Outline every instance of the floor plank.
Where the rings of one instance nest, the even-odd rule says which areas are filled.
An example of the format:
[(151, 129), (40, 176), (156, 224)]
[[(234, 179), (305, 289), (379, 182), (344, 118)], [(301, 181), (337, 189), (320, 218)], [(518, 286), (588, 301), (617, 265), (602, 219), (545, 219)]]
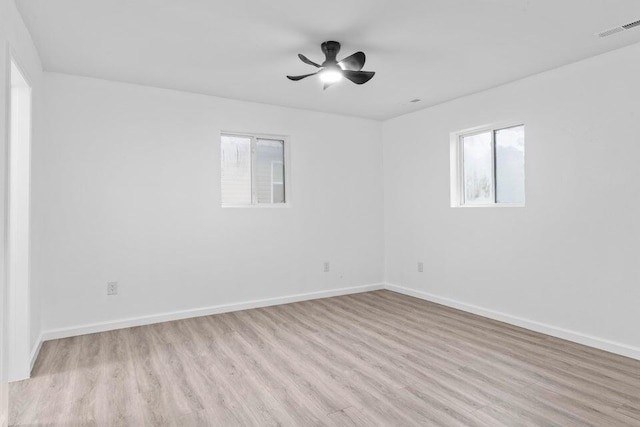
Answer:
[(640, 426), (640, 362), (389, 291), (377, 291), (203, 317), (44, 342), (31, 379), (10, 385), (10, 425), (109, 425), (244, 426), (248, 425), (333, 426), (414, 425), (469, 426), (541, 426)]

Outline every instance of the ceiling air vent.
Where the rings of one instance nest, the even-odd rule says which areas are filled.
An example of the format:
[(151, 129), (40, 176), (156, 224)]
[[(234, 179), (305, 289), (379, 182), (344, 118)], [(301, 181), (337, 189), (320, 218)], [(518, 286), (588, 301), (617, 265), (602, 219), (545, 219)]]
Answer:
[(601, 38), (607, 37), (621, 32), (635, 28), (640, 26), (640, 20), (638, 20), (633, 22), (616, 27), (597, 33), (596, 35)]
[(638, 26), (640, 26), (640, 20), (637, 20), (637, 21), (627, 24), (623, 25), (622, 27), (626, 30), (628, 30)]

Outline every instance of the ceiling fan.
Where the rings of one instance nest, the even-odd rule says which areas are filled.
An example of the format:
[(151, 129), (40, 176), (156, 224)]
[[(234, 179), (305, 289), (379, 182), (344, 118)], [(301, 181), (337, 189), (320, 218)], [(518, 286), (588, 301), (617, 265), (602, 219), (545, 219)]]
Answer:
[(300, 53), (298, 56), (302, 62), (319, 68), (320, 70), (314, 73), (295, 76), (286, 76), (289, 80), (296, 81), (318, 74), (321, 80), (324, 84), (322, 89), (325, 89), (343, 79), (343, 77), (359, 85), (366, 83), (374, 76), (375, 72), (367, 71), (361, 71), (366, 59), (364, 52), (357, 52), (339, 61), (338, 62), (336, 57), (340, 50), (340, 43), (335, 41), (327, 41), (321, 44), (321, 48), (325, 56), (325, 61), (321, 64), (312, 61)]

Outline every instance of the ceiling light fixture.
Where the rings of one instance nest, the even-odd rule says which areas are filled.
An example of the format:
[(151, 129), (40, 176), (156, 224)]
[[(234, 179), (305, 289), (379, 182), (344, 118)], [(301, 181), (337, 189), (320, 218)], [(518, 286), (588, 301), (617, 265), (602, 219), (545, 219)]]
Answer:
[(301, 61), (319, 69), (317, 72), (303, 75), (291, 76), (286, 77), (293, 81), (298, 81), (311, 76), (318, 74), (323, 84), (324, 89), (340, 81), (343, 77), (358, 85), (366, 83), (374, 76), (375, 72), (366, 71), (362, 71), (365, 61), (365, 54), (362, 52), (357, 52), (339, 61), (337, 59), (337, 55), (340, 50), (340, 43), (333, 41), (327, 41), (321, 44), (321, 48), (325, 56), (325, 61), (321, 64), (312, 61), (302, 54), (297, 55)]
[(342, 79), (343, 77), (341, 70), (336, 69), (332, 68), (328, 68), (320, 72), (319, 76), (321, 81), (326, 84), (331, 84), (336, 83)]

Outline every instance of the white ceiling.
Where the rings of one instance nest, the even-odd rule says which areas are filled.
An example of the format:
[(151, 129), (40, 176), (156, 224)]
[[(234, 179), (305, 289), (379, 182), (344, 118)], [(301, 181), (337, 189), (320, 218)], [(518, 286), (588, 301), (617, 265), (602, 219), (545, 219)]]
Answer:
[[(293, 107), (379, 119), (385, 119), (498, 85), (640, 41), (640, 28), (602, 39), (595, 37), (593, 33), (640, 19), (640, 0), (322, 0), (134, 0), (16, 0), (41, 56), (45, 70), (67, 73)], [(338, 40), (343, 46), (339, 59), (361, 49), (368, 55), (365, 70), (377, 71), (376, 77), (360, 87), (345, 81), (323, 92), (317, 77), (294, 83), (286, 79), (285, 74), (305, 74), (316, 70), (298, 61), (298, 52), (320, 63), (323, 58), (319, 44), (326, 40)], [(423, 99), (419, 104), (408, 103), (413, 98)]]

